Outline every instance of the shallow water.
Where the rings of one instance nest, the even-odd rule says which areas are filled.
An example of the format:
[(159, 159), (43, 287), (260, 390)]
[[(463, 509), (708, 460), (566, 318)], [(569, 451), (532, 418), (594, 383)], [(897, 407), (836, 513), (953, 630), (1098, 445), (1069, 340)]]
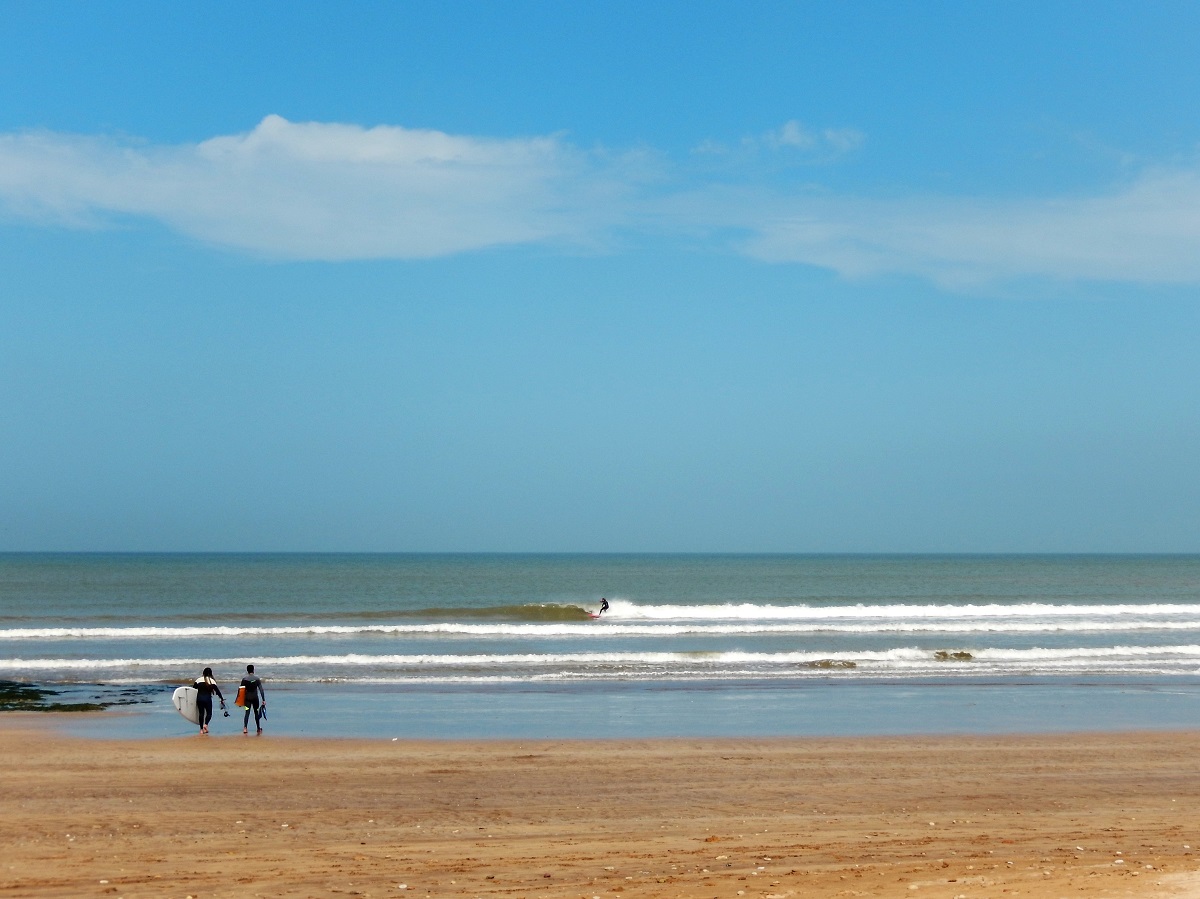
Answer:
[[(275, 690), (264, 727), (268, 735), (421, 739), (577, 739), (978, 734), (1186, 729), (1200, 726), (1200, 678), (1168, 687), (1152, 683), (1042, 680), (1017, 684), (998, 682), (775, 683), (592, 685), (581, 687), (515, 686), (485, 691), (454, 686), (411, 689), (364, 686), (283, 687)], [(155, 703), (96, 715), (59, 718), (74, 733), (112, 738), (192, 735), (196, 729), (176, 714), (165, 691)], [(210, 731), (216, 736), (241, 734), (242, 714), (232, 706), (230, 718), (216, 717)]]

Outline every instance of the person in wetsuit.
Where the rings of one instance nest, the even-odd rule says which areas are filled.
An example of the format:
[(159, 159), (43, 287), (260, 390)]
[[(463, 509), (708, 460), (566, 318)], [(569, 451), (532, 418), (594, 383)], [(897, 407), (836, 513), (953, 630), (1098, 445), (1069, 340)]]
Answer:
[(209, 732), (208, 725), (212, 717), (212, 694), (215, 692), (219, 699), (221, 708), (225, 711), (225, 701), (218, 685), (213, 677), (213, 673), (211, 667), (205, 667), (201, 677), (195, 680), (193, 685), (197, 692), (197, 706), (199, 714), (200, 733), (205, 735)]
[(597, 614), (602, 614), (609, 609), (610, 605), (606, 598), (602, 597), (599, 613)]
[(251, 711), (253, 711), (258, 735), (263, 733), (261, 721), (265, 705), (265, 689), (261, 680), (254, 672), (254, 664), (247, 664), (247, 674), (242, 678), (241, 685), (244, 689), (243, 700), (245, 707), (243, 726), (243, 734), (248, 734), (248, 722)]

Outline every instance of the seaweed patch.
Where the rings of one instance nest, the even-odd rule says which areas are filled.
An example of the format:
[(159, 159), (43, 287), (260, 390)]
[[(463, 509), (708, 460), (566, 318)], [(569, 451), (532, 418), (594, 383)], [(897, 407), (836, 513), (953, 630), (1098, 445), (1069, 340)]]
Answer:
[(124, 688), (116, 691), (104, 685), (93, 685), (99, 693), (88, 697), (88, 701), (60, 701), (64, 691), (31, 684), (4, 680), (0, 680), (0, 711), (86, 712), (104, 710), (115, 705), (126, 705), (146, 702), (151, 700), (144, 690), (137, 688)]
[(817, 669), (852, 669), (857, 667), (857, 662), (846, 660), (822, 659), (802, 663), (802, 667)]

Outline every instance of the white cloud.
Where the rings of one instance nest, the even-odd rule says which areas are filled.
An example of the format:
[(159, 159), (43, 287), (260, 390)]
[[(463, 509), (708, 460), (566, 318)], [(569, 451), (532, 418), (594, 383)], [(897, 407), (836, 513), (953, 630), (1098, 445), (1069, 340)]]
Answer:
[(790, 149), (820, 154), (824, 157), (843, 155), (861, 147), (865, 139), (861, 132), (850, 128), (825, 128), (814, 132), (796, 120), (790, 120), (778, 129), (765, 133), (759, 142), (773, 150)]
[(115, 215), (149, 217), (200, 240), (285, 258), (329, 259), (433, 257), (489, 246), (553, 240), (585, 239), (610, 207), (610, 193), (621, 191), (622, 179), (611, 181), (597, 162), (554, 137), (504, 140), (454, 136), (435, 131), (294, 122), (270, 115), (248, 134), (217, 137), (195, 145), (156, 147), (100, 138), (41, 133), (0, 136), (0, 199), (12, 214), (75, 225), (100, 224)]
[[(667, 163), (651, 151), (621, 154), (582, 150), (557, 136), (496, 140), (401, 128), (291, 122), (270, 115), (250, 132), (168, 147), (110, 138), (34, 132), (0, 135), (0, 208), (9, 218), (76, 227), (100, 227), (126, 218), (155, 220), (199, 240), (278, 258), (327, 260), (436, 257), (492, 246), (543, 243), (588, 246), (607, 243), (613, 234), (652, 233), (690, 240), (741, 234), (737, 249), (758, 260), (826, 267), (852, 279), (899, 273), (926, 278), (953, 290), (1023, 278), (1200, 284), (1200, 168), (1147, 170), (1124, 186), (1087, 196), (992, 200), (967, 197), (921, 196), (893, 199), (783, 191), (771, 173), (748, 162), (740, 177)], [(782, 152), (843, 151), (861, 146), (863, 136), (852, 129), (813, 131), (791, 121), (755, 142)]]
[(812, 149), (817, 143), (817, 138), (812, 132), (795, 120), (790, 120), (779, 129), (768, 133), (764, 136), (764, 140), (767, 145), (774, 148), (788, 147), (806, 150)]

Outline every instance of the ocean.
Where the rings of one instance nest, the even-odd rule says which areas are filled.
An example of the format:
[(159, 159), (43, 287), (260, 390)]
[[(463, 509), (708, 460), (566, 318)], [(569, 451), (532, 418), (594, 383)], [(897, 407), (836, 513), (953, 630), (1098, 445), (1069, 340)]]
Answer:
[[(70, 697), (122, 702), (99, 715), (80, 717), (73, 729), (95, 735), (163, 736), (193, 732), (171, 707), (170, 692), (211, 666), (230, 699), (249, 662), (268, 685), (268, 733), (389, 738), (568, 738), (826, 736), (1191, 728), (1200, 725), (1200, 556), (439, 555), (261, 554), (0, 554), (0, 679), (44, 685)], [(237, 714), (213, 728), (241, 734)], [(611, 608), (594, 620), (602, 596)]]

